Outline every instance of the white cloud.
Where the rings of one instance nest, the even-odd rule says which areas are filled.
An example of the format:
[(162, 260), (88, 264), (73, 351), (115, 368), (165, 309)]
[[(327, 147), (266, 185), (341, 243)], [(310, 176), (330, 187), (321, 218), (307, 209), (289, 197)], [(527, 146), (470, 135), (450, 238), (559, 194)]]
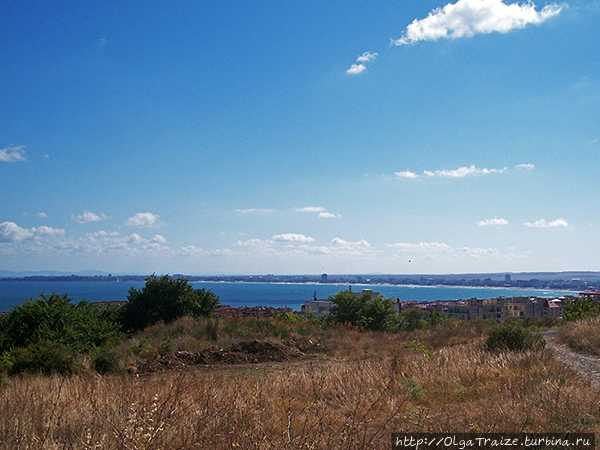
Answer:
[(535, 4), (531, 2), (524, 4), (507, 4), (500, 0), (459, 0), (455, 3), (446, 5), (442, 8), (437, 8), (431, 12), (423, 19), (416, 19), (409, 25), (401, 38), (391, 41), (396, 45), (412, 44), (423, 40), (454, 39), (495, 32), (506, 33), (512, 30), (523, 28), (530, 24), (540, 24), (561, 12), (562, 6), (553, 3), (545, 6), (539, 12), (535, 8)]
[(142, 228), (158, 228), (158, 220), (160, 216), (147, 212), (145, 213), (137, 213), (126, 221), (125, 225), (133, 227)]
[[(472, 164), (473, 165), (460, 167), (456, 169), (447, 169), (431, 171), (432, 170), (424, 170), (422, 175), (428, 177), (463, 178), (469, 176), (474, 176), (498, 173), (508, 173), (510, 170), (506, 167), (498, 169), (479, 168)], [(415, 179), (419, 177), (418, 173), (408, 170), (396, 172), (393, 174), (399, 178), (404, 178)], [(519, 171), (529, 171), (533, 170), (535, 166), (532, 164), (520, 164), (514, 167)]]
[(0, 242), (12, 242), (21, 241), (29, 238), (33, 236), (35, 228), (31, 229), (31, 230), (19, 227), (16, 223), (12, 222), (5, 222), (0, 225)]
[(103, 214), (98, 215), (92, 212), (85, 210), (83, 214), (79, 215), (71, 214), (71, 220), (78, 223), (82, 224), (99, 221), (106, 220), (106, 216)]
[(492, 219), (487, 219), (475, 222), (480, 226), (499, 225), (508, 225), (508, 221), (502, 218), (496, 218), (496, 217)]
[(278, 242), (314, 242), (315, 240), (314, 238), (306, 236), (302, 234), (287, 233), (273, 236), (271, 240)]
[(405, 251), (417, 251), (434, 252), (447, 251), (451, 251), (454, 249), (452, 247), (444, 243), (432, 242), (420, 242), (416, 244), (412, 243), (402, 243), (386, 244), (387, 247), (399, 249)]
[(359, 62), (363, 63), (363, 62), (367, 63), (372, 61), (376, 59), (378, 55), (378, 53), (365, 52), (360, 56), (358, 57), (356, 61)]
[(155, 234), (157, 235), (154, 235), (151, 241), (151, 242), (161, 244), (165, 244), (167, 243), (167, 239), (161, 235)]
[(47, 218), (48, 216), (45, 212), (41, 212), (37, 214), (37, 217), (42, 218)]
[(362, 64), (353, 64), (346, 72), (346, 73), (351, 75), (355, 75), (359, 74), (365, 70), (366, 70), (366, 66)]
[(62, 229), (54, 228), (46, 226), (41, 226), (37, 228), (32, 228), (33, 231), (34, 229), (34, 236), (37, 237), (57, 237), (64, 236), (66, 230)]
[(225, 257), (232, 256), (233, 254), (233, 252), (229, 249), (216, 249), (210, 252), (210, 256), (219, 257)]
[(495, 248), (475, 248), (464, 247), (456, 249), (457, 251), (474, 259), (480, 259), (492, 257), (496, 257), (500, 256), (500, 252)]
[(332, 218), (341, 218), (341, 215), (327, 212), (320, 212), (318, 215), (319, 218), (327, 218), (325, 219)]
[(81, 237), (65, 236), (65, 229), (42, 226), (35, 228), (23, 228), (12, 222), (0, 223), (0, 252), (7, 254), (29, 254), (38, 257), (42, 255), (55, 258), (67, 256), (96, 256), (101, 255), (113, 257), (129, 257), (147, 254), (157, 255), (157, 251), (166, 256), (174, 254), (170, 248), (165, 245), (167, 241), (163, 236), (156, 234), (150, 240), (135, 233), (128, 235), (122, 235), (117, 232), (98, 231), (93, 233), (87, 233)]
[(323, 218), (327, 219), (332, 218), (341, 218), (342, 216), (341, 215), (328, 212), (326, 210), (324, 207), (311, 206), (307, 206), (307, 207), (298, 208), (294, 209), (295, 212), (318, 213), (318, 218)]
[(527, 222), (523, 224), (526, 226), (532, 228), (551, 228), (564, 227), (568, 227), (568, 223), (564, 219), (560, 218), (550, 222), (548, 222), (544, 219), (539, 220), (535, 222)]
[(418, 175), (414, 172), (407, 170), (405, 171), (403, 171), (395, 172), (396, 177), (401, 178), (405, 178), (414, 179), (418, 178)]
[(242, 214), (255, 213), (273, 213), (274, 211), (273, 209), (259, 208), (252, 208), (248, 209), (240, 209), (234, 210), (237, 212)]
[(25, 146), (15, 146), (11, 145), (0, 150), (0, 162), (11, 162), (26, 161), (25, 154)]
[(38, 240), (42, 240), (48, 238), (50, 239), (64, 236), (66, 230), (45, 226), (41, 226), (37, 228), (34, 227), (29, 229), (20, 227), (15, 222), (5, 222), (0, 225), (0, 242), (18, 242), (31, 239)]
[(179, 252), (180, 255), (186, 257), (195, 257), (206, 256), (208, 252), (207, 252), (201, 248), (197, 247), (193, 245), (189, 245), (191, 246), (186, 246), (181, 248)]
[(378, 251), (372, 247), (370, 243), (363, 239), (354, 242), (341, 239), (336, 237), (331, 242), (330, 250), (338, 254), (356, 256), (372, 256)]
[(477, 168), (473, 165), (467, 167), (461, 167), (457, 169), (451, 170), (437, 170), (434, 172), (428, 171), (424, 171), (424, 174), (428, 176), (437, 176), (453, 178), (461, 178), (472, 175), (482, 175), (494, 173), (504, 173), (508, 171), (506, 167), (502, 169), (492, 169), (482, 168), (484, 169)]
[(349, 247), (347, 246), (356, 247), (371, 247), (371, 246), (366, 240), (362, 239), (358, 241), (354, 242), (347, 241), (340, 238), (336, 238), (332, 239), (332, 246), (336, 246)]
[(265, 247), (270, 246), (271, 242), (272, 241), (254, 238), (244, 241), (237, 241), (235, 245), (237, 246), (250, 247), (256, 248), (261, 247)]
[(333, 254), (331, 250), (325, 246), (316, 246), (300, 245), (299, 249), (309, 254), (320, 255), (328, 255)]
[(530, 171), (534, 169), (536, 167), (532, 164), (520, 164), (515, 166), (515, 168), (518, 170), (526, 170)]
[(302, 212), (315, 213), (324, 212), (327, 210), (326, 209), (322, 207), (308, 206), (307, 207), (297, 208), (293, 210), (296, 212)]
[(386, 244), (386, 247), (397, 249), (403, 252), (403, 258), (408, 253), (411, 258), (420, 258), (426, 260), (454, 260), (462, 256), (466, 256), (472, 259), (496, 258), (501, 256), (499, 251), (495, 248), (481, 248), (459, 247), (453, 247), (445, 243), (433, 242), (421, 242), (417, 243), (404, 243)]

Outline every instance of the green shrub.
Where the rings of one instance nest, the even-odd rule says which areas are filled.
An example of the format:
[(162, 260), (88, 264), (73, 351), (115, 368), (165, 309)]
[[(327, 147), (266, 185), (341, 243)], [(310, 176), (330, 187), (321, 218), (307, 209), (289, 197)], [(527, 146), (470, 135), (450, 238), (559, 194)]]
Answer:
[(339, 292), (329, 298), (335, 305), (332, 311), (331, 320), (338, 323), (346, 323), (374, 331), (390, 331), (396, 328), (395, 317), (395, 311), (392, 299), (378, 297), (374, 299), (370, 292), (364, 292), (359, 295), (348, 290)]
[(571, 321), (586, 318), (600, 316), (600, 303), (594, 300), (585, 298), (579, 298), (574, 301), (565, 302), (563, 317), (565, 321)]
[(300, 320), (299, 316), (295, 313), (290, 311), (274, 311), (273, 316), (272, 316), (275, 320), (287, 323), (292, 323), (290, 324), (298, 323)]
[(43, 292), (37, 300), (30, 300), (12, 309), (10, 313), (2, 319), (2, 336), (0, 336), (0, 351), (6, 351), (18, 347), (24, 348), (39, 342), (51, 342), (60, 343), (70, 348), (76, 352), (86, 352), (97, 346), (103, 345), (109, 342), (116, 342), (120, 339), (119, 325), (115, 319), (118, 311), (117, 307), (96, 305), (83, 301), (73, 304), (67, 296), (54, 293), (47, 296)]
[(492, 328), (485, 343), (486, 348), (492, 351), (502, 351), (506, 350), (513, 351), (521, 351), (545, 347), (545, 340), (540, 334), (532, 332), (521, 325), (513, 322), (508, 322)]
[(47, 375), (55, 373), (62, 374), (72, 374), (77, 370), (76, 361), (74, 356), (68, 347), (60, 343), (48, 341), (42, 341), (31, 344), (25, 348), (15, 348), (9, 353), (12, 360), (11, 374), (16, 374), (25, 372), (32, 373), (41, 373)]
[(127, 302), (121, 310), (120, 320), (123, 330), (130, 333), (161, 321), (168, 324), (181, 317), (187, 315), (193, 317), (211, 316), (219, 302), (218, 297), (210, 291), (203, 289), (195, 289), (190, 285), (188, 280), (183, 278), (172, 278), (167, 275), (160, 277), (153, 275), (147, 279), (144, 287), (139, 291), (133, 287), (129, 289)]

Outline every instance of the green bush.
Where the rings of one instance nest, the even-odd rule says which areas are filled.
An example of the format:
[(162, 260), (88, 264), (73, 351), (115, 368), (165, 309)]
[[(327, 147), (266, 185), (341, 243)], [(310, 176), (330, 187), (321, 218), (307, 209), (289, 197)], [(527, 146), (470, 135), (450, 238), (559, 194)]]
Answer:
[(340, 323), (349, 323), (352, 325), (375, 331), (390, 331), (395, 329), (395, 311), (392, 299), (378, 297), (374, 299), (370, 292), (364, 292), (360, 295), (349, 291), (341, 291), (329, 298), (335, 305), (332, 311), (331, 320)]
[(211, 316), (219, 302), (217, 296), (210, 291), (203, 289), (195, 289), (190, 285), (188, 280), (183, 278), (172, 278), (167, 275), (160, 277), (153, 275), (147, 279), (144, 287), (140, 290), (131, 287), (128, 294), (128, 300), (121, 310), (120, 320), (123, 330), (130, 333), (161, 321), (167, 324), (183, 316), (188, 315), (192, 317)]
[(492, 328), (485, 343), (486, 348), (492, 351), (521, 351), (541, 348), (545, 348), (545, 340), (540, 334), (532, 332), (521, 325), (513, 322), (508, 322)]
[(39, 299), (27, 301), (17, 307), (13, 308), (9, 314), (3, 318), (1, 323), (3, 331), (0, 340), (0, 351), (6, 351), (19, 347), (24, 348), (39, 342), (53, 342), (62, 344), (79, 353), (86, 352), (97, 346), (103, 345), (109, 342), (117, 342), (120, 338), (119, 325), (116, 321), (117, 307), (96, 305), (83, 301), (73, 304), (67, 296), (53, 293), (48, 296), (41, 292)]
[(564, 305), (563, 317), (565, 321), (571, 321), (600, 315), (600, 303), (594, 300), (583, 298), (579, 298), (574, 301), (566, 302)]
[(32, 373), (41, 373), (47, 375), (55, 373), (62, 374), (73, 374), (77, 369), (75, 357), (68, 347), (60, 343), (49, 341), (40, 341), (30, 345), (25, 348), (15, 348), (10, 353), (10, 357), (12, 361), (11, 374), (16, 374), (25, 372)]
[(272, 316), (275, 320), (283, 322), (292, 324), (297, 323), (300, 321), (299, 315), (293, 312), (289, 311), (274, 311)]

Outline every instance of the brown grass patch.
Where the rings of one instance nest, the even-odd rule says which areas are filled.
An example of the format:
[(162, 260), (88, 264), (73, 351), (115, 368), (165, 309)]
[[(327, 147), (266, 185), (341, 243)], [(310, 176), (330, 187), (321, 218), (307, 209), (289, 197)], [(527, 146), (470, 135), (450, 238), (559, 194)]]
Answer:
[(600, 355), (600, 317), (596, 317), (570, 322), (559, 328), (557, 334), (556, 341), (561, 344), (565, 344), (575, 351), (592, 355)]
[(103, 377), (86, 374), (67, 378), (31, 376), (9, 378), (0, 391), (0, 448), (60, 449), (64, 448), (85, 449), (99, 448), (124, 449), (302, 449), (377, 449), (390, 447), (391, 432), (596, 432), (600, 423), (598, 395), (557, 362), (549, 351), (492, 353), (482, 350), (483, 333), (471, 330), (471, 339), (466, 343), (457, 336), (448, 338), (453, 345), (440, 345), (448, 329), (440, 328), (441, 336), (426, 332), (399, 335), (361, 332), (341, 327), (326, 330), (322, 338), (327, 346), (327, 359), (234, 366), (199, 366), (141, 376), (116, 375)]

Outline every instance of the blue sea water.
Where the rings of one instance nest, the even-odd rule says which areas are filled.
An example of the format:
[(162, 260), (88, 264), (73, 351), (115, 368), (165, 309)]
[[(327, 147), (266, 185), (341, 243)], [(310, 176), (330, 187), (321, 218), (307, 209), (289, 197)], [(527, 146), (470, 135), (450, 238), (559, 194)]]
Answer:
[[(300, 310), (301, 304), (308, 300), (312, 300), (316, 292), (317, 298), (325, 299), (339, 291), (348, 289), (349, 285), (341, 284), (259, 283), (193, 282), (195, 288), (205, 288), (219, 296), (220, 303), (234, 307), (249, 306), (258, 306), (289, 307), (295, 310)], [(66, 294), (74, 301), (85, 300), (92, 302), (103, 301), (123, 301), (127, 299), (127, 293), (130, 287), (141, 289), (145, 282), (75, 282), (45, 281), (41, 282), (3, 281), (0, 284), (0, 312), (7, 312), (14, 306), (38, 297), (40, 292)], [(352, 285), (352, 290), (372, 289), (386, 297), (398, 298), (403, 301), (425, 301), (482, 298), (523, 296), (556, 297), (563, 295), (573, 295), (573, 292), (563, 291), (466, 287), (372, 285)]]

